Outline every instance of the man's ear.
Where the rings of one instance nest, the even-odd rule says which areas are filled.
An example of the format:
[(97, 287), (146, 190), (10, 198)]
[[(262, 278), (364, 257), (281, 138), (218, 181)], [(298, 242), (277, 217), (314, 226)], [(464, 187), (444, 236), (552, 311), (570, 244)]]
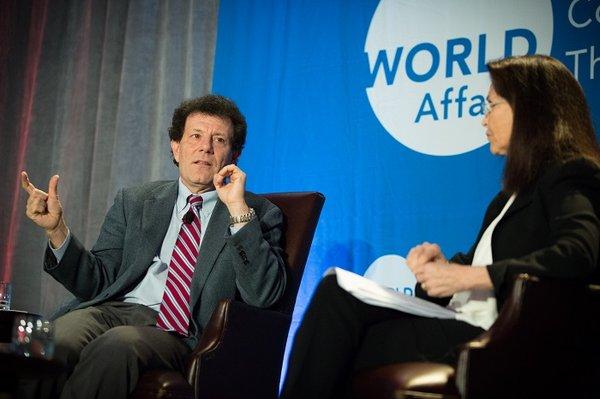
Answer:
[(175, 161), (179, 162), (179, 147), (180, 143), (178, 141), (172, 140), (171, 139), (170, 143), (173, 156), (175, 160)]

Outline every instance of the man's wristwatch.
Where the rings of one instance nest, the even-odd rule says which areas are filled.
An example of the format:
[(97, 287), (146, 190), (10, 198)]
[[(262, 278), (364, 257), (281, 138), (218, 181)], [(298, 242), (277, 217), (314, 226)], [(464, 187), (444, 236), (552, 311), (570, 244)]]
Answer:
[(248, 222), (256, 218), (256, 213), (254, 209), (253, 208), (249, 208), (249, 212), (246, 213), (241, 215), (235, 216), (231, 216), (230, 214), (229, 222), (231, 226), (235, 224), (240, 223)]

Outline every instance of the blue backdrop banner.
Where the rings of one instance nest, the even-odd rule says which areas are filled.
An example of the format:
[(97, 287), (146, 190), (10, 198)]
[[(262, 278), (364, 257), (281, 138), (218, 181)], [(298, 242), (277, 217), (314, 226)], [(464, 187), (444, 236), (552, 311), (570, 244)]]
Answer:
[[(299, 295), (294, 319), (297, 324), (324, 269), (334, 265), (363, 274), (370, 265), (400, 270), (401, 261), (411, 247), (423, 241), (438, 242), (447, 256), (470, 248), (488, 202), (499, 189), (503, 160), (490, 154), (481, 121), (489, 82), (485, 61), (506, 56), (535, 53), (550, 54), (563, 62), (573, 71), (584, 88), (592, 111), (597, 132), (600, 127), (600, 2), (592, 0), (538, 0), (534, 1), (460, 0), (442, 2), (433, 0), (311, 1), (221, 0), (213, 91), (233, 98), (248, 117), (249, 137), (239, 165), (247, 172), (249, 188), (255, 192), (318, 190), (326, 196), (326, 204), (318, 228)], [(411, 277), (400, 271), (397, 288), (411, 294)]]

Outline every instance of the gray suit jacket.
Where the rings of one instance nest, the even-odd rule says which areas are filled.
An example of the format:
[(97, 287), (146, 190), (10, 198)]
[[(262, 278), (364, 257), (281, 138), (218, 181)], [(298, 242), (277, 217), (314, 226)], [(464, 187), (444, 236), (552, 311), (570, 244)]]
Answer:
[[(74, 309), (83, 308), (119, 298), (134, 288), (145, 275), (154, 258), (158, 254), (169, 225), (178, 189), (178, 181), (160, 181), (119, 191), (104, 221), (98, 240), (91, 251), (86, 250), (74, 234), (59, 264), (51, 250), (47, 249), (44, 262), (44, 269), (73, 294), (77, 299), (59, 311), (58, 316)], [(229, 232), (229, 214), (225, 205), (218, 199), (202, 242), (192, 282), (191, 295), (192, 318), (188, 343), (192, 347), (196, 344), (198, 334), (202, 331), (218, 301), (224, 298), (238, 298), (253, 306), (268, 307), (277, 302), (285, 290), (286, 274), (281, 245), (282, 233), (282, 213), (277, 207), (265, 199), (250, 193), (246, 193), (246, 203), (256, 211), (258, 217), (247, 224), (232, 237)]]

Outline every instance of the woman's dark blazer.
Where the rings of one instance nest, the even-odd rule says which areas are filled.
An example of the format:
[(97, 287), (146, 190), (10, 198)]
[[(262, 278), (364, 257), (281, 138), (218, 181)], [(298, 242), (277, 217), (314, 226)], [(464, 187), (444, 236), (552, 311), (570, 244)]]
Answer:
[[(597, 281), (600, 276), (599, 256), (600, 234), (600, 168), (580, 158), (563, 163), (552, 165), (545, 170), (535, 184), (519, 193), (513, 203), (495, 228), (492, 237), (492, 245), (493, 263), (486, 266), (493, 284), (499, 310), (505, 300), (515, 275), (521, 273), (529, 273), (534, 275), (559, 278), (578, 278)], [(511, 193), (500, 192), (489, 205), (475, 243), (467, 253), (458, 253), (449, 261), (467, 265), (471, 265), (476, 246), (486, 228), (499, 215)], [(450, 298), (430, 298), (417, 283), (416, 295), (446, 306)]]

